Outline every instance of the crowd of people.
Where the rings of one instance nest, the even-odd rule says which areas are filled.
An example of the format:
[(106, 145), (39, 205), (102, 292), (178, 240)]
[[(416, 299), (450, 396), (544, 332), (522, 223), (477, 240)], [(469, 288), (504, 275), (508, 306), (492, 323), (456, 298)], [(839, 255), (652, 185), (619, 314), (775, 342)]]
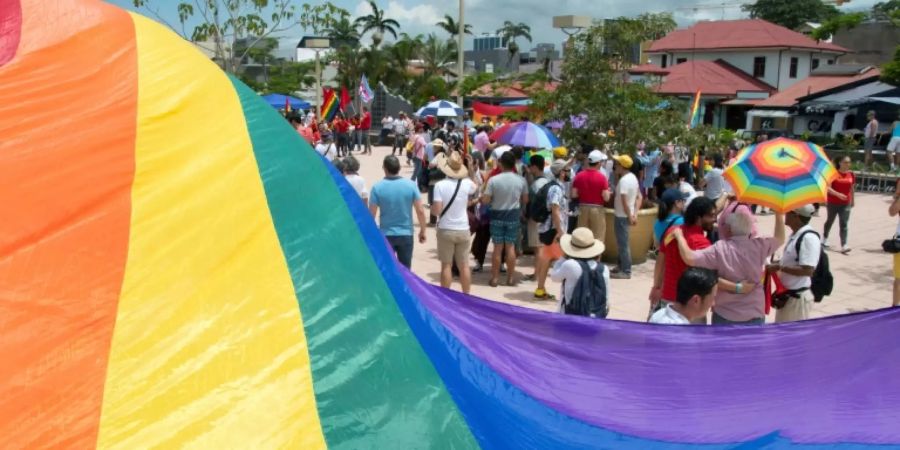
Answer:
[[(613, 291), (611, 280), (630, 279), (632, 266), (631, 234), (642, 208), (658, 205), (651, 255), (655, 260), (653, 283), (649, 293), (648, 321), (656, 323), (731, 324), (758, 325), (765, 323), (769, 305), (776, 307), (775, 322), (808, 319), (814, 300), (813, 279), (821, 275), (820, 258), (836, 218), (839, 226), (840, 252), (848, 253), (848, 218), (854, 204), (855, 177), (845, 156), (834, 161), (840, 175), (829, 188), (824, 229), (816, 233), (809, 224), (821, 205), (806, 205), (775, 217), (775, 227), (768, 236), (757, 231), (756, 215), (772, 212), (738, 201), (722, 175), (745, 143), (735, 141), (730, 148), (706, 150), (692, 163), (671, 144), (648, 150), (643, 145), (631, 155), (585, 145), (576, 149), (556, 148), (549, 159), (530, 148), (501, 146), (490, 138), (494, 125), (487, 120), (475, 125), (465, 116), (462, 128), (453, 121), (436, 118), (414, 119), (402, 113), (383, 119), (379, 145), (393, 137), (392, 152), (382, 160), (383, 177), (368, 190), (359, 172), (359, 161), (320, 124), (316, 151), (337, 165), (366, 204), (401, 264), (410, 269), (415, 241), (425, 244), (428, 226), (435, 226), (441, 285), (448, 288), (457, 277), (463, 292), (470, 292), (473, 273), (490, 267), (489, 287), (534, 282), (534, 299), (556, 301), (561, 312), (602, 318), (607, 316)], [(612, 209), (618, 263), (611, 269), (599, 261), (605, 250), (607, 208)], [(524, 254), (534, 254), (534, 272), (521, 278), (515, 269)], [(547, 290), (547, 278), (563, 284), (558, 298)], [(900, 295), (900, 268), (895, 269), (895, 306)], [(400, 176), (403, 158), (412, 169), (411, 177)], [(772, 277), (777, 288), (770, 296), (764, 280)], [(489, 261), (486, 252), (492, 242), (493, 252)], [(891, 214), (900, 214), (900, 206), (892, 207)]]

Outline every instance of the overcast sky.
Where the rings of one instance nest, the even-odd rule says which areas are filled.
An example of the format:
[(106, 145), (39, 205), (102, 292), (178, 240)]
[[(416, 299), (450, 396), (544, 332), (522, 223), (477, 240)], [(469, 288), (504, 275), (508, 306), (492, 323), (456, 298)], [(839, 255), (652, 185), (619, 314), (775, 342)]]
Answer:
[[(465, 0), (466, 23), (472, 24), (475, 35), (495, 32), (505, 20), (527, 23), (531, 28), (534, 43), (549, 42), (559, 45), (566, 37), (562, 32), (552, 27), (552, 17), (558, 15), (585, 15), (596, 19), (638, 15), (645, 12), (672, 12), (680, 26), (686, 26), (699, 20), (737, 19), (745, 16), (739, 7), (723, 7), (709, 5), (738, 3), (732, 0), (561, 0), (553, 2), (545, 0)], [(386, 11), (386, 16), (399, 21), (402, 30), (412, 35), (443, 31), (434, 26), (446, 13), (456, 18), (458, 14), (458, 2), (451, 0), (376, 0), (377, 5)], [(348, 10), (355, 16), (364, 15), (370, 11), (368, 2), (353, 0), (334, 0), (335, 4)], [(157, 5), (168, 5), (160, 9), (165, 18), (173, 24), (177, 23), (176, 6), (181, 0), (149, 0)], [(845, 11), (869, 9), (880, 0), (852, 0), (841, 8)], [(298, 26), (280, 36), (285, 38), (303, 36), (303, 30)], [(115, 4), (133, 9), (131, 0), (107, 0)], [(520, 42), (520, 47), (527, 49), (532, 48), (525, 42)], [(285, 41), (282, 46), (291, 47), (290, 41)], [(471, 48), (470, 39), (465, 48)]]

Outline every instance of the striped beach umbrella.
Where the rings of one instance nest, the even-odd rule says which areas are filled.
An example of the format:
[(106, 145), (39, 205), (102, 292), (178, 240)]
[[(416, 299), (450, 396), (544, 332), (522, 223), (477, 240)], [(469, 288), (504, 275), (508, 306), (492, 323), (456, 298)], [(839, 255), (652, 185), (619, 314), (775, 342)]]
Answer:
[(550, 130), (543, 126), (529, 121), (515, 122), (502, 126), (491, 134), (491, 139), (503, 144), (514, 146), (520, 146), (529, 148), (550, 149), (560, 146), (561, 144), (559, 140)]
[(826, 201), (828, 187), (838, 173), (821, 147), (815, 144), (783, 138), (778, 138), (747, 147), (740, 152), (735, 162), (725, 170), (724, 177), (732, 187), (739, 201), (766, 206), (778, 212), (786, 212), (801, 206), (813, 203)]
[(438, 100), (429, 103), (419, 109), (416, 113), (419, 118), (428, 116), (439, 117), (461, 117), (464, 113), (463, 109), (458, 105), (456, 103), (445, 100)]

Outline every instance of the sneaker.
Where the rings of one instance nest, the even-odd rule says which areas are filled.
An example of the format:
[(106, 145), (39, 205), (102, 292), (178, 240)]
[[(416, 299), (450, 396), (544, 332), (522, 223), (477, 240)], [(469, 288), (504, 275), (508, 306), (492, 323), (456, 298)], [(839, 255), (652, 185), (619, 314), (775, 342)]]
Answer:
[(483, 271), (483, 265), (481, 264), (477, 264), (472, 268), (472, 272), (477, 273), (479, 273)]
[(620, 268), (619, 267), (615, 267), (611, 269), (610, 268), (610, 273), (613, 274), (617, 274), (621, 272)]
[(828, 242), (827, 239), (825, 240), (823, 240), (822, 244), (825, 249), (830, 249), (831, 247)]
[(555, 297), (547, 292), (546, 290), (542, 289), (537, 289), (534, 293), (534, 298), (540, 300), (555, 300)]
[(850, 247), (845, 245), (845, 246), (842, 247), (841, 252), (841, 253), (846, 255), (847, 254), (852, 250)]
[(612, 273), (610, 276), (611, 279), (631, 279), (631, 275), (620, 271), (618, 272)]

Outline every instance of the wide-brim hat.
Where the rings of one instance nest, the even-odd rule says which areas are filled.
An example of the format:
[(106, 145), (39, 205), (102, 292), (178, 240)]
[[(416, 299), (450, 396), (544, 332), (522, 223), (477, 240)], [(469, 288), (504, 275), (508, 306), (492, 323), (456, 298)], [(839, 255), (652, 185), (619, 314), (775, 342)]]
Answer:
[(468, 170), (463, 161), (461, 154), (457, 151), (453, 151), (450, 155), (445, 158), (443, 162), (439, 166), (440, 170), (449, 178), (460, 179), (468, 177)]
[(581, 227), (574, 230), (572, 234), (568, 234), (563, 236), (560, 241), (560, 245), (562, 250), (567, 256), (578, 259), (591, 259), (599, 257), (605, 251), (605, 246), (603, 242), (594, 238), (593, 232), (589, 228)]

